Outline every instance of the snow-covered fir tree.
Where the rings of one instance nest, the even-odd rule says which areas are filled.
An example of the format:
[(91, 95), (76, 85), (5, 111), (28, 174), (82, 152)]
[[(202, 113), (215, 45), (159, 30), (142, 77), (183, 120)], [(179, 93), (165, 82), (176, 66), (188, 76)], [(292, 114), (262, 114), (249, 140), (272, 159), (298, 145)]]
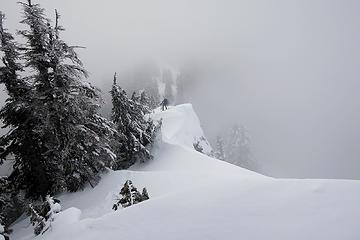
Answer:
[(131, 97), (131, 100), (137, 102), (141, 101), (140, 100), (140, 93), (136, 91), (134, 91)]
[(226, 158), (226, 156), (224, 146), (225, 148), (224, 144), (224, 141), (222, 137), (221, 136), (217, 136), (216, 141), (214, 156), (218, 159), (223, 160), (227, 159)]
[(252, 170), (256, 170), (255, 163), (251, 157), (250, 144), (250, 139), (247, 131), (245, 127), (240, 125), (235, 124), (229, 131), (222, 135), (218, 135), (216, 139), (215, 148), (212, 155), (216, 158), (233, 164), (239, 166)]
[(201, 143), (200, 140), (196, 140), (193, 144), (194, 149), (199, 152), (202, 153), (203, 153), (203, 149), (204, 150), (202, 146), (201, 147)]
[(149, 199), (149, 195), (146, 188), (143, 188), (142, 192), (141, 196), (142, 194), (142, 201), (148, 200)]
[(45, 200), (45, 201), (39, 204), (30, 204), (29, 207), (28, 211), (30, 216), (30, 221), (33, 227), (34, 227), (34, 231), (35, 235), (44, 234), (50, 227), (51, 229), (51, 223), (55, 220), (56, 214), (58, 214), (61, 210), (61, 208), (60, 201), (48, 195)]
[(145, 111), (151, 112), (151, 110), (155, 109), (157, 104), (158, 103), (154, 102), (152, 98), (148, 96), (147, 92), (144, 90), (143, 89), (140, 93), (139, 103), (147, 108), (147, 110)]
[(149, 199), (149, 196), (147, 192), (146, 188), (143, 188), (142, 193), (139, 192), (136, 187), (134, 187), (132, 182), (131, 180), (127, 180), (124, 185), (120, 192), (120, 197), (118, 201), (113, 205), (113, 210), (117, 211), (120, 205), (124, 208), (125, 208), (138, 203)]
[(23, 212), (24, 204), (23, 206), (23, 201), (24, 200), (20, 199), (19, 193), (14, 187), (8, 179), (8, 177), (0, 177), (0, 223), (3, 227), (3, 232), (4, 234), (9, 231), (9, 227), (11, 223), (12, 223), (19, 217), (20, 217)]
[(0, 67), (0, 82), (4, 84), (9, 97), (7, 99), (5, 104), (0, 111), (0, 117), (4, 125), (3, 127), (8, 127), (10, 130), (0, 138), (0, 163), (5, 160), (10, 154), (14, 154), (15, 160), (14, 170), (11, 175), (12, 185), (17, 189), (21, 188), (28, 189), (29, 192), (35, 190), (31, 187), (35, 185), (38, 190), (47, 188), (47, 181), (45, 181), (44, 172), (39, 163), (40, 156), (39, 138), (38, 133), (33, 129), (38, 123), (38, 119), (32, 105), (33, 99), (34, 98), (31, 84), (30, 83), (31, 79), (19, 76), (19, 72), (23, 71), (23, 67), (18, 60), (24, 56), (20, 50), (19, 46), (15, 41), (11, 34), (7, 32), (3, 25), (4, 15), (0, 13), (0, 29), (1, 47), (0, 49), (3, 53), (2, 61), (4, 66)]
[[(43, 11), (38, 5), (32, 5), (31, 0), (27, 3), (22, 3), (24, 10), (24, 18), (21, 22), (29, 26), (29, 30), (20, 31), (20, 34), (27, 39), (27, 44), (22, 48), (25, 50), (17, 54), (25, 59), (25, 66), (37, 70), (36, 76), (29, 76), (25, 78), (27, 82), (21, 80), (16, 73), (15, 67), (12, 67), (13, 77), (7, 81), (19, 82), (23, 89), (29, 90), (23, 95), (26, 97), (17, 97), (18, 93), (18, 89), (13, 89), (10, 85), (5, 83), (9, 95), (8, 104), (2, 110), (2, 118), (5, 124), (11, 128), (8, 134), (3, 137), (1, 145), (6, 146), (4, 152), (1, 153), (4, 160), (9, 154), (15, 155), (15, 162), (13, 174), (14, 184), (19, 188), (25, 189), (28, 194), (36, 197), (45, 193), (49, 188), (51, 183), (48, 177), (50, 173), (44, 166), (45, 159), (43, 157), (42, 153), (46, 151), (43, 145), (42, 135), (39, 129), (43, 122), (40, 112), (36, 111), (37, 107), (35, 102), (38, 102), (35, 91), (36, 79), (48, 79), (48, 57), (46, 56), (49, 30)], [(5, 53), (6, 47), (12, 44), (3, 40), (2, 46)], [(19, 120), (14, 119), (14, 112), (22, 114)], [(8, 69), (15, 64), (4, 64)], [(5, 55), (6, 59), (10, 59), (12, 55)], [(58, 171), (53, 171), (55, 177)], [(12, 60), (5, 60), (10, 63)]]
[(151, 101), (147, 94), (145, 90), (142, 90), (138, 91), (134, 91), (132, 95), (131, 100), (138, 104), (141, 109), (141, 110), (144, 114), (148, 114), (149, 113), (153, 110)]
[[(14, 183), (18, 188), (25, 189), (28, 195), (35, 198), (64, 190), (75, 191), (82, 188), (85, 183), (96, 184), (102, 171), (116, 159), (109, 146), (109, 139), (115, 131), (107, 120), (98, 115), (98, 90), (83, 80), (87, 75), (75, 51), (75, 47), (67, 45), (60, 37), (60, 32), (64, 29), (58, 24), (59, 16), (56, 11), (56, 26), (51, 26), (50, 21), (44, 17), (44, 9), (28, 0), (27, 4), (21, 2), (24, 12), (22, 23), (29, 27), (19, 33), (26, 39), (26, 44), (22, 48), (22, 52), (18, 54), (18, 49), (10, 36), (2, 29), (2, 50), (5, 54), (5, 66), (1, 70), (1, 80), (5, 85), (9, 93), (8, 104), (2, 110), (0, 115), (6, 125), (11, 127), (10, 133), (1, 138), (1, 158), (5, 159), (9, 154), (15, 155), (15, 162), (13, 174)], [(20, 78), (16, 72), (22, 69), (16, 63), (19, 55), (25, 60), (25, 66), (31, 70), (26, 78)], [(13, 88), (14, 82), (20, 87)], [(18, 92), (27, 92), (22, 95)]]
[(116, 75), (115, 73), (113, 85), (111, 92), (113, 108), (112, 111), (112, 120), (115, 124), (118, 132), (121, 136), (119, 138), (119, 143), (116, 150), (117, 158), (117, 164), (116, 169), (126, 169), (138, 161), (143, 162), (152, 158), (150, 151), (150, 149), (155, 139), (156, 134), (160, 127), (160, 124), (156, 124), (145, 114), (149, 112), (146, 107), (136, 100), (133, 100), (128, 97), (125, 91), (121, 87), (117, 85), (116, 79)]
[(12, 231), (11, 224), (15, 222), (24, 212), (26, 208), (26, 200), (19, 190), (15, 188), (15, 186), (9, 178), (10, 177), (2, 176), (0, 179), (0, 224), (2, 227), (0, 233), (0, 240), (2, 235), (5, 239), (9, 239), (8, 235), (9, 236)]
[(23, 78), (19, 77), (18, 73), (23, 71), (23, 65), (19, 61), (21, 57), (20, 47), (15, 41), (13, 36), (7, 30), (4, 26), (5, 15), (0, 11), (0, 50), (4, 53), (2, 59), (2, 63), (5, 65), (0, 67), (0, 79), (1, 83), (5, 84), (7, 90), (10, 97), (12, 101), (18, 100), (19, 97), (25, 94), (29, 91), (30, 87), (28, 83)]
[[(34, 76), (36, 99), (35, 108), (43, 121), (38, 130), (41, 134), (46, 151), (43, 156), (47, 164), (51, 173), (55, 170), (58, 175), (56, 179), (51, 179), (52, 193), (63, 190), (75, 191), (82, 188), (85, 183), (95, 184), (99, 180), (99, 175), (114, 158), (110, 150), (108, 137), (112, 134), (110, 123), (105, 119), (98, 115), (98, 90), (83, 80), (88, 75), (76, 53), (75, 48), (66, 44), (60, 37), (60, 31), (65, 30), (58, 24), (59, 16), (56, 11), (56, 22), (53, 28), (47, 23), (47, 43), (44, 47), (46, 50), (42, 58), (32, 63), (35, 58), (30, 51), (28, 65), (38, 71), (38, 75)], [(22, 33), (28, 40), (29, 49), (36, 49), (37, 45), (32, 43), (31, 34), (36, 35), (34, 30), (30, 34)], [(36, 5), (25, 5), (25, 12), (32, 12), (28, 17), (31, 23), (34, 12), (31, 8), (41, 8)], [(47, 66), (47, 74), (41, 75), (43, 66)], [(53, 165), (57, 165), (57, 169), (53, 169)], [(34, 27), (30, 24), (30, 29)]]
[(237, 165), (246, 168), (251, 168), (250, 149), (249, 147), (250, 143), (250, 138), (249, 138), (246, 130), (244, 126), (234, 125), (231, 130), (228, 140), (226, 148), (226, 161), (227, 161), (235, 165)]

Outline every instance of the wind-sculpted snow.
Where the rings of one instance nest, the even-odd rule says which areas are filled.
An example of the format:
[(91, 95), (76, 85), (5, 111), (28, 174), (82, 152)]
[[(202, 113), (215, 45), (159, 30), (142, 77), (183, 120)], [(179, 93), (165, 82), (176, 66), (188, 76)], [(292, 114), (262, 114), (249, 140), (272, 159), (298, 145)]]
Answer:
[(164, 119), (163, 120), (162, 135), (164, 142), (177, 145), (193, 148), (194, 142), (195, 144), (198, 140), (205, 153), (210, 153), (211, 149), (210, 145), (206, 139), (198, 118), (193, 109), (191, 104), (184, 104), (175, 107), (171, 107), (167, 110), (162, 112), (158, 108), (155, 112), (152, 117), (156, 120)]
[[(360, 230), (357, 223), (360, 218), (360, 181), (342, 180), (319, 180), (273, 179), (209, 157), (194, 150), (192, 146), (192, 138), (203, 135), (199, 121), (189, 104), (169, 108), (166, 112), (155, 111), (155, 119), (163, 119), (162, 132), (162, 141), (156, 146), (154, 160), (142, 165), (133, 166), (132, 170), (110, 172), (102, 177), (101, 182), (94, 188), (87, 188), (81, 192), (64, 194), (58, 197), (61, 201), (63, 210), (55, 220), (50, 230), (35, 239), (63, 240), (68, 239), (85, 240), (112, 239), (151, 240), (182, 240), (186, 239), (197, 240), (207, 239), (248, 240), (272, 239), (277, 240), (360, 240)], [(133, 184), (140, 189), (146, 187), (150, 196), (149, 200), (115, 212), (111, 209), (116, 200), (116, 195), (126, 180), (132, 180)], [(26, 219), (15, 224), (12, 239), (26, 240), (35, 238), (28, 220)]]

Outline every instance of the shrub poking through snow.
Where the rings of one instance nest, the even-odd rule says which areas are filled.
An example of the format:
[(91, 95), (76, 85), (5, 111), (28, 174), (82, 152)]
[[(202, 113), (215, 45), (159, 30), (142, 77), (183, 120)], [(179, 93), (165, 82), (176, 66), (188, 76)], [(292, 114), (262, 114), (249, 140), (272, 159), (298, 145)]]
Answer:
[(45, 201), (39, 205), (31, 204), (29, 206), (30, 221), (31, 223), (34, 227), (34, 231), (35, 235), (44, 234), (51, 226), (51, 222), (53, 222), (57, 213), (61, 212), (61, 206), (59, 203), (60, 201), (49, 196), (47, 196)]
[(144, 201), (149, 199), (149, 196), (146, 188), (143, 188), (142, 193), (142, 200)]
[(193, 146), (195, 150), (201, 153), (203, 153), (203, 148), (200, 143), (200, 141), (196, 141), (198, 142), (193, 143)]
[(127, 180), (124, 185), (120, 192), (120, 197), (118, 201), (114, 204), (112, 209), (116, 211), (119, 207), (120, 205), (124, 208), (125, 208), (138, 203), (149, 199), (149, 196), (147, 192), (146, 188), (143, 188), (142, 193), (139, 192), (136, 187), (134, 187), (131, 180)]
[(193, 143), (193, 148), (197, 151), (204, 154), (209, 155), (211, 155), (211, 148), (208, 142), (204, 136), (200, 136), (202, 137), (195, 137)]

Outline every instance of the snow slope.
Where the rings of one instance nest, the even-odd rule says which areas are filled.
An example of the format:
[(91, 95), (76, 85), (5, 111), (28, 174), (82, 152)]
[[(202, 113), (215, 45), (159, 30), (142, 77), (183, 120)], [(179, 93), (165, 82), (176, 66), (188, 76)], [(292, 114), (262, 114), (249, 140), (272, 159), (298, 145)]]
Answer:
[[(163, 119), (162, 134), (163, 143), (159, 143), (154, 153), (155, 159), (145, 164), (133, 167), (132, 170), (111, 172), (105, 175), (102, 180), (94, 189), (88, 188), (82, 192), (59, 195), (63, 210), (53, 222), (51, 230), (35, 239), (61, 240), (66, 239), (86, 240), (111, 239), (141, 240), (146, 239), (162, 240), (189, 239), (199, 240), (206, 239), (238, 239), (251, 240), (255, 239), (296, 240), (314, 239), (335, 240), (360, 240), (360, 230), (358, 223), (360, 216), (360, 181), (342, 180), (312, 180), (276, 179), (264, 176), (212, 158), (195, 151), (192, 147), (193, 139), (203, 135), (198, 119), (189, 103), (171, 108), (166, 112), (155, 111), (153, 118)], [(141, 188), (146, 186), (151, 200), (114, 212), (111, 208), (117, 194), (126, 179), (131, 179), (136, 187)], [(28, 218), (15, 224), (12, 239), (25, 240), (34, 238)]]

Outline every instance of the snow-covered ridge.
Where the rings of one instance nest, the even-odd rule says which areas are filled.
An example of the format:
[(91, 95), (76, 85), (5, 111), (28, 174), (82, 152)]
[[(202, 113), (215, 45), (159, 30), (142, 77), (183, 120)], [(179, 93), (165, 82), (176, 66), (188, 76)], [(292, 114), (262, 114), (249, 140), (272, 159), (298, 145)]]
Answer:
[[(198, 119), (190, 104), (183, 104), (162, 112), (158, 110), (153, 114), (154, 119), (163, 119), (162, 132), (162, 140), (154, 151), (154, 160), (142, 165), (134, 166), (131, 170), (111, 172), (103, 176), (102, 180), (94, 189), (88, 188), (81, 192), (59, 195), (63, 210), (54, 221), (51, 229), (35, 239), (63, 240), (68, 239), (84, 240), (101, 239), (129, 239), (133, 240), (154, 239), (174, 240), (193, 239), (244, 239), (248, 240), (259, 239), (292, 239), (356, 240), (360, 239), (360, 231), (357, 225), (360, 217), (360, 181), (340, 180), (315, 180), (273, 179), (209, 157), (194, 150), (193, 139), (204, 135)], [(136, 187), (148, 189), (150, 199), (133, 206), (113, 212), (112, 207), (117, 193), (127, 179), (131, 179)], [(33, 239), (34, 237), (28, 218), (15, 224), (12, 239), (21, 240)]]
[(155, 112), (152, 116), (153, 120), (158, 120), (163, 119), (164, 123), (162, 129), (162, 137), (164, 142), (176, 145), (185, 146), (193, 149), (193, 144), (197, 141), (199, 141), (204, 152), (208, 154), (212, 150), (210, 145), (206, 139), (203, 131), (201, 127), (200, 121), (195, 113), (191, 104), (184, 104), (174, 107), (170, 107), (168, 110), (163, 112), (158, 109)]

